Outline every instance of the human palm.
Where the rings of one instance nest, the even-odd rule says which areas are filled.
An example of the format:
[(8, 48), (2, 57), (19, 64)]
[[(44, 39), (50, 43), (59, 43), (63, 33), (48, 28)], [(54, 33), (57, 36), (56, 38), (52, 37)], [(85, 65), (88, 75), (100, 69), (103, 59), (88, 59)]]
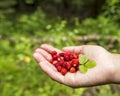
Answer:
[(67, 72), (67, 74), (63, 76), (57, 70), (52, 64), (50, 64), (49, 60), (52, 58), (50, 54), (53, 50), (57, 51), (58, 53), (61, 52), (61, 50), (58, 49), (46, 44), (42, 44), (40, 48), (36, 49), (34, 56), (37, 61), (44, 72), (48, 74), (52, 79), (60, 83), (73, 87), (77, 88), (78, 87), (82, 87), (93, 86), (103, 84), (109, 83), (111, 82), (110, 77), (110, 75), (113, 73), (109, 70), (111, 70), (113, 66), (112, 67), (111, 58), (111, 53), (110, 53), (103, 48), (99, 46), (92, 45), (74, 46), (62, 48), (64, 49), (62, 51), (69, 52), (74, 53), (79, 55), (84, 54), (86, 54), (89, 58), (93, 60), (97, 63), (96, 67), (89, 69), (86, 73), (82, 73), (79, 71), (78, 71), (75, 73), (73, 73)]

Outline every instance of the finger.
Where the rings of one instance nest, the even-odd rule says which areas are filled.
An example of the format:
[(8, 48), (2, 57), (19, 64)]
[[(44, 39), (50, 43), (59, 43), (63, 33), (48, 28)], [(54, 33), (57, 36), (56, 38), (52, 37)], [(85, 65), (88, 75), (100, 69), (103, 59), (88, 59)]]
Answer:
[(45, 66), (49, 66), (51, 68), (56, 71), (56, 68), (45, 59), (42, 55), (38, 53), (34, 53), (33, 55), (37, 62), (40, 63), (42, 62), (46, 62)]
[(54, 70), (48, 66), (44, 65), (48, 62), (44, 61), (40, 63), (40, 66), (45, 73), (54, 80), (58, 82), (63, 84), (64, 80), (64, 76), (63, 76), (58, 72)]
[(53, 51), (55, 51), (59, 53), (61, 52), (59, 49), (55, 48), (52, 46), (46, 44), (42, 44), (41, 47), (43, 49), (50, 53)]
[(64, 47), (63, 50), (63, 51), (68, 52), (74, 53), (77, 54), (84, 53), (83, 50), (83, 46), (72, 46), (68, 47)]
[(42, 56), (38, 53), (35, 52), (33, 55), (33, 56), (38, 63), (44, 61), (45, 61), (45, 57), (44, 59), (43, 56)]
[(34, 53), (34, 55), (33, 55), (37, 61), (38, 61), (40, 66), (43, 71), (47, 74), (54, 80), (60, 83), (64, 83), (64, 76), (63, 76), (58, 72), (57, 71), (55, 67), (45, 60), (46, 59), (42, 57), (44, 56), (42, 56), (38, 53)]
[(41, 54), (43, 57), (44, 55), (44, 59), (45, 57), (48, 61), (52, 59), (51, 55), (47, 52), (44, 50), (40, 48), (38, 48), (38, 50), (37, 48), (35, 52), (37, 52)]

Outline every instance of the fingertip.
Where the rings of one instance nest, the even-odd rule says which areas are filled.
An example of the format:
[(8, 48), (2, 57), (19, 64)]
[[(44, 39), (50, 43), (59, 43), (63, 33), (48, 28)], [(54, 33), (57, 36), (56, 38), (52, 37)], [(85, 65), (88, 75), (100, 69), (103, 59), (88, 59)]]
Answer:
[(37, 58), (39, 54), (35, 52), (33, 55), (34, 58)]
[(39, 47), (43, 48), (49, 45), (47, 44), (43, 44)]
[(34, 51), (37, 52), (38, 52), (40, 48), (38, 48)]
[(46, 44), (42, 44), (41, 47), (41, 49), (43, 49), (49, 53), (52, 53), (50, 52), (55, 51), (59, 53), (60, 52), (62, 52), (60, 50), (50, 45)]
[(62, 50), (64, 51), (73, 52), (76, 47), (77, 46), (71, 46), (69, 47), (64, 47)]
[(35, 51), (42, 55), (45, 59), (50, 60), (52, 58), (50, 54), (46, 51), (40, 48)]
[(63, 50), (69, 49), (68, 48), (68, 47), (64, 47)]
[(61, 50), (64, 51), (66, 51), (70, 48), (66, 47), (65, 47)]
[(40, 62), (39, 57), (39, 53), (35, 52), (33, 55), (33, 56), (37, 62)]

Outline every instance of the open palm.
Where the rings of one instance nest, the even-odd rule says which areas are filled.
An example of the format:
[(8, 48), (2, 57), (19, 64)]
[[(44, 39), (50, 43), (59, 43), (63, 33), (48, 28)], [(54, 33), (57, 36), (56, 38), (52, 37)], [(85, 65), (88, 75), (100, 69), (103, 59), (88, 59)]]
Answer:
[(61, 50), (58, 49), (46, 44), (42, 44), (40, 48), (36, 49), (35, 54), (34, 52), (34, 57), (37, 61), (44, 72), (48, 74), (52, 79), (60, 83), (73, 87), (77, 88), (78, 87), (94, 86), (97, 85), (109, 83), (111, 82), (110, 79), (110, 75), (112, 74), (111, 70), (113, 66), (112, 67), (111, 60), (111, 53), (110, 53), (103, 48), (99, 46), (90, 45), (76, 46), (72, 46), (63, 48), (62, 52), (63, 51), (65, 51), (78, 54), (84, 54), (88, 55), (89, 58), (96, 61), (97, 64), (96, 67), (93, 68), (88, 70), (86, 73), (82, 73), (79, 71), (78, 71), (75, 73), (71, 73), (69, 72), (65, 75), (64, 76), (60, 74), (57, 70), (53, 65), (49, 63), (49, 60), (52, 58), (50, 54), (53, 50), (57, 51), (58, 53), (62, 51)]

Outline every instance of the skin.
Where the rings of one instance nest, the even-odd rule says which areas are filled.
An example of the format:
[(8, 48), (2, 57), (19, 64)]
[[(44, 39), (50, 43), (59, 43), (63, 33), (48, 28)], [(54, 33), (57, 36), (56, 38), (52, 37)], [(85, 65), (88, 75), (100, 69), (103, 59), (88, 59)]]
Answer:
[[(103, 48), (99, 46), (91, 45), (73, 46), (63, 48), (63, 50), (62, 51), (52, 46), (46, 44), (42, 44), (40, 48), (36, 49), (34, 54), (33, 55), (36, 60), (39, 64), (41, 68), (49, 77), (58, 82), (65, 85), (72, 87), (72, 88), (87, 87), (100, 85), (114, 83), (120, 83), (120, 55), (118, 54), (113, 54), (109, 52)], [(97, 64), (94, 68), (89, 69), (86, 73), (82, 73), (79, 71), (78, 71), (75, 73), (71, 73), (69, 72), (65, 75), (64, 76), (60, 74), (52, 64), (50, 64), (49, 60), (52, 58), (50, 54), (53, 50), (57, 51), (58, 53), (63, 51), (65, 52), (69, 52), (74, 53), (80, 55), (82, 54), (86, 54), (90, 59), (94, 60)]]

